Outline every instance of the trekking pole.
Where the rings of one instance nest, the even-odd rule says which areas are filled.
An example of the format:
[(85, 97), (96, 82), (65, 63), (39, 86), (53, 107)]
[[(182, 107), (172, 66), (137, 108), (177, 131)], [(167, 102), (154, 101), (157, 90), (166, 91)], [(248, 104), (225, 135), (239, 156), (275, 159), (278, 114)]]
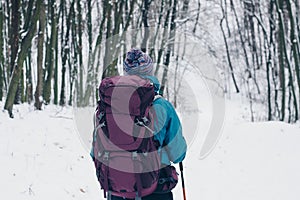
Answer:
[(186, 200), (185, 184), (184, 182), (183, 171), (183, 164), (181, 161), (179, 164), (181, 175), (182, 185), (183, 195), (183, 199)]

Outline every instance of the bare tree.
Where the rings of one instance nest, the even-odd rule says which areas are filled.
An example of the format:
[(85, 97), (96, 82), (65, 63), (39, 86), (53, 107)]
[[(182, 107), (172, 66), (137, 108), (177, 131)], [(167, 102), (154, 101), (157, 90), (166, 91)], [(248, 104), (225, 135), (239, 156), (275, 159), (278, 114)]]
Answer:
[(64, 41), (62, 55), (63, 53), (62, 60), (62, 72), (61, 77), (62, 82), (61, 85), (60, 98), (59, 105), (64, 106), (66, 103), (66, 90), (65, 92), (66, 84), (66, 66), (68, 61), (69, 63), (70, 55), (70, 48), (69, 44), (71, 27), (71, 21), (72, 13), (74, 12), (74, 8), (75, 0), (73, 0), (70, 6), (70, 7), (66, 22), (66, 30), (67, 28), (64, 38), (65, 38)]
[(3, 88), (4, 84), (3, 84), (5, 80), (4, 79), (4, 47), (3, 27), (4, 21), (4, 14), (3, 7), (3, 3), (1, 0), (0, 5), (0, 101), (2, 101), (3, 95)]
[(56, 7), (55, 0), (51, 0), (49, 1), (50, 7), (50, 14), (49, 12), (51, 27), (51, 33), (49, 38), (48, 39), (46, 47), (46, 51), (45, 66), (46, 70), (45, 81), (43, 92), (43, 94), (44, 100), (46, 104), (49, 104), (51, 99), (52, 83), (54, 68), (54, 53), (56, 41), (57, 29), (55, 16), (55, 9)]
[(13, 104), (16, 94), (17, 89), (21, 75), (23, 67), (23, 63), (25, 59), (27, 54), (27, 50), (30, 48), (32, 39), (35, 34), (36, 30), (36, 26), (40, 10), (40, 6), (41, 2), (40, 1), (36, 1), (35, 5), (35, 9), (33, 13), (28, 13), (31, 17), (30, 23), (28, 27), (27, 26), (26, 34), (22, 39), (20, 51), (18, 53), (17, 59), (14, 68), (9, 86), (8, 92), (4, 108), (9, 112), (10, 117), (13, 117), (12, 108), (13, 108)]
[[(223, 25), (224, 19), (228, 24), (227, 20), (225, 20), (226, 16), (225, 9), (223, 8), (223, 4), (222, 0), (221, 1), (221, 5), (223, 16), (220, 22), (220, 25), (224, 41), (226, 50), (227, 60), (229, 65), (230, 71), (231, 76), (237, 93), (239, 93), (239, 91), (240, 91), (238, 86), (237, 83), (235, 76), (233, 67), (231, 59), (229, 47), (227, 39), (224, 28), (223, 29)], [(227, 29), (229, 29), (227, 24)], [(229, 30), (227, 31), (230, 32)]]
[(44, 73), (43, 69), (44, 53), (44, 40), (46, 16), (45, 7), (44, 3), (42, 1), (41, 6), (39, 18), (39, 22), (38, 41), (38, 45), (37, 68), (37, 82), (35, 94), (35, 104), (34, 104), (36, 109), (40, 110), (42, 109), (43, 99), (42, 97), (43, 93)]

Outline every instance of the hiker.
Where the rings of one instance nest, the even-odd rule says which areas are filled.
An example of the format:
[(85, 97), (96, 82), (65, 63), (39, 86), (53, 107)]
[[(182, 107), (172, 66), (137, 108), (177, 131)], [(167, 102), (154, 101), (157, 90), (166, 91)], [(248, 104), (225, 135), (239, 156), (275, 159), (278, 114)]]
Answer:
[[(153, 129), (153, 136), (157, 150), (154, 154), (159, 154), (160, 164), (161, 166), (158, 171), (159, 176), (157, 182), (156, 189), (149, 194), (142, 196), (143, 192), (137, 191), (135, 196), (122, 195), (122, 192), (119, 193), (107, 191), (109, 200), (135, 199), (150, 200), (173, 200), (173, 195), (171, 190), (175, 187), (178, 180), (177, 174), (175, 169), (170, 163), (179, 163), (185, 158), (187, 146), (184, 138), (182, 134), (182, 130), (181, 123), (172, 104), (161, 96), (159, 95), (160, 87), (159, 81), (153, 74), (153, 62), (149, 55), (138, 49), (132, 48), (126, 55), (126, 57), (123, 63), (124, 77), (129, 77), (134, 80), (131, 82), (139, 82), (148, 81), (154, 89), (155, 96), (151, 103), (151, 105), (154, 111), (155, 119), (151, 128), (148, 127), (147, 122), (143, 122), (141, 125), (145, 127), (145, 131)], [(103, 170), (103, 166), (108, 165), (109, 158), (105, 159), (103, 153), (100, 156), (101, 162), (97, 162), (95, 159), (95, 148), (98, 148), (97, 142), (94, 141), (91, 154), (96, 166), (98, 180), (101, 183), (102, 189), (109, 188), (108, 183), (103, 179), (109, 179), (106, 170)], [(98, 122), (96, 122), (95, 127), (101, 127), (100, 132), (111, 132), (109, 130), (108, 124), (112, 124), (111, 122), (106, 124), (105, 120), (102, 119), (102, 113)], [(105, 142), (106, 138), (105, 134), (100, 134), (99, 143)], [(140, 188), (140, 183), (137, 183), (133, 186)], [(117, 77), (114, 79), (122, 80), (122, 77)], [(107, 144), (101, 144), (100, 149)], [(103, 91), (100, 84), (100, 93)], [(121, 183), (116, 180), (116, 184), (121, 184)], [(147, 146), (151, 146), (151, 140)], [(123, 188), (122, 185), (118, 185), (119, 188)], [(128, 185), (123, 187), (128, 189)], [(115, 126), (119, 125), (117, 121)], [(103, 165), (102, 162), (108, 162)], [(111, 164), (114, 163), (110, 159)]]

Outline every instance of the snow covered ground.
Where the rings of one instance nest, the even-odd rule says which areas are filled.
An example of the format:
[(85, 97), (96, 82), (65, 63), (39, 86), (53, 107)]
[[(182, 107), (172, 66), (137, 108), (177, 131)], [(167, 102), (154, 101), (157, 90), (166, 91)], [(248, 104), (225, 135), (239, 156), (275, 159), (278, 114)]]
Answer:
[[(200, 159), (200, 142), (196, 139), (190, 144), (188, 153), (184, 164), (187, 198), (189, 200), (266, 200), (298, 200), (300, 196), (300, 124), (291, 125), (279, 122), (270, 122), (250, 123), (243, 120), (244, 107), (233, 102), (226, 102), (226, 108), (227, 112), (222, 135), (214, 150), (206, 159)], [(35, 111), (32, 105), (23, 105), (15, 106), (15, 119), (9, 119), (6, 112), (0, 112), (0, 183), (1, 199), (10, 200), (23, 200), (27, 199), (48, 200), (59, 199), (66, 200), (70, 199), (95, 200), (103, 199), (103, 194), (100, 190), (95, 176), (93, 164), (89, 156), (88, 150), (77, 132), (78, 128), (74, 122), (74, 112), (72, 108), (64, 108), (53, 106), (47, 106), (43, 112)], [(175, 199), (182, 199), (181, 186), (179, 183), (174, 191)], [(4, 104), (0, 102), (0, 106), (2, 109)]]

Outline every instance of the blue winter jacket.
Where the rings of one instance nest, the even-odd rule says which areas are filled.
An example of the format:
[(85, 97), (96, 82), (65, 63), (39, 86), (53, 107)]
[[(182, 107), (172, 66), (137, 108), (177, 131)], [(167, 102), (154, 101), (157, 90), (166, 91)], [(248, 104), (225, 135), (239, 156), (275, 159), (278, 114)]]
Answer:
[[(154, 124), (155, 139), (160, 143), (161, 148), (158, 150), (161, 155), (162, 160), (162, 164), (169, 165), (171, 161), (173, 163), (177, 163), (181, 162), (185, 158), (187, 147), (186, 142), (182, 134), (182, 128), (181, 123), (175, 110), (171, 103), (162, 97), (156, 97), (153, 103), (153, 107), (155, 111), (157, 119)], [(153, 84), (157, 95), (159, 92), (160, 86), (159, 82), (157, 78), (153, 76), (144, 76), (142, 77), (149, 79)], [(92, 148), (91, 153), (92, 158), (94, 158), (94, 153)]]
[[(162, 148), (160, 149), (162, 154), (162, 163), (169, 165), (170, 161), (174, 163), (178, 163), (182, 161), (185, 157), (187, 148), (186, 142), (182, 134), (182, 128), (181, 123), (175, 110), (171, 103), (165, 99), (161, 97), (162, 98), (156, 98), (153, 103), (153, 107), (155, 111), (157, 119), (154, 125), (155, 139), (159, 141)], [(157, 78), (153, 76), (145, 76), (143, 77), (149, 79), (153, 84), (157, 95), (159, 92), (160, 86), (159, 82)]]

